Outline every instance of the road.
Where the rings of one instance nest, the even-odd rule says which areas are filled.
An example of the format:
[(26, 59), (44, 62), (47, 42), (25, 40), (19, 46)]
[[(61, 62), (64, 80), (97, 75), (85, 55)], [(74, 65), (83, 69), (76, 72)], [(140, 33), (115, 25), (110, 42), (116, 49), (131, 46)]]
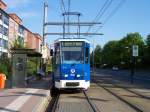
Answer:
[(135, 81), (134, 84), (130, 84), (129, 76), (130, 72), (125, 70), (114, 71), (110, 70), (104, 70), (96, 69), (94, 73), (91, 73), (91, 87), (86, 91), (86, 95), (84, 95), (82, 91), (73, 91), (75, 92), (62, 91), (60, 92), (59, 97), (55, 103), (56, 104), (55, 109), (56, 110), (52, 112), (78, 112), (76, 111), (85, 112), (150, 112), (150, 105), (149, 107), (150, 101), (150, 90), (148, 86), (150, 82), (149, 83), (150, 77), (148, 76), (148, 72), (140, 72), (136, 73), (135, 77)]
[[(114, 71), (110, 69), (95, 69), (95, 74), (96, 76), (100, 76), (105, 75), (105, 77), (109, 77), (116, 81), (119, 81), (129, 84), (131, 83), (130, 77), (131, 79), (130, 75), (130, 71), (128, 70), (122, 70)], [(149, 89), (150, 89), (150, 71), (135, 71), (134, 80), (134, 81), (133, 85), (135, 86), (139, 86), (146, 89), (146, 88)]]

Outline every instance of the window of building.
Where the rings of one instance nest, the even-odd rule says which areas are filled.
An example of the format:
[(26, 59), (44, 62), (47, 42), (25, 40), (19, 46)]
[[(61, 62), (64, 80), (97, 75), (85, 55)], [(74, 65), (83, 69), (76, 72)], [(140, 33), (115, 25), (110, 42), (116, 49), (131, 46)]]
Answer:
[(2, 47), (2, 39), (0, 37), (0, 47)]
[(9, 19), (8, 18), (4, 16), (3, 21), (4, 19), (4, 25), (5, 23), (8, 27), (9, 23)]
[(2, 20), (2, 13), (0, 11), (0, 20)]
[(24, 39), (22, 37), (18, 36), (18, 40), (21, 45), (25, 44), (24, 43)]
[(24, 32), (24, 30), (22, 26), (19, 26), (19, 28), (18, 33), (23, 34)]
[(4, 40), (3, 41), (3, 45), (4, 49), (7, 49), (8, 47), (8, 41)]
[(0, 51), (0, 57), (2, 55), (2, 51)]
[(4, 26), (0, 25), (0, 33), (3, 33), (3, 27)]
[(8, 29), (4, 27), (3, 28), (3, 34), (6, 36), (8, 36)]

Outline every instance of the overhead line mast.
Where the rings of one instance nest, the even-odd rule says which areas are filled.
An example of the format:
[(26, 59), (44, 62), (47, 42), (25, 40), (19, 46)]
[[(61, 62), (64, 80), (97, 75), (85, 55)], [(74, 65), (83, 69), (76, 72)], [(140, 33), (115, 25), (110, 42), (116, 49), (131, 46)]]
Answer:
[[(71, 12), (70, 9), (70, 0), (68, 2), (68, 10), (66, 13), (65, 5), (63, 0), (61, 0), (61, 4), (62, 4), (61, 6), (63, 7), (64, 11), (62, 14), (63, 18), (64, 16), (64, 21), (62, 22), (49, 22), (47, 21), (48, 7), (47, 3), (44, 3), (44, 12), (43, 27), (43, 46), (45, 43), (45, 37), (48, 35), (63, 35), (63, 38), (67, 38), (64, 36), (68, 35), (72, 35), (72, 37), (74, 37), (73, 35), (77, 35), (78, 38), (80, 38), (80, 35), (88, 36), (89, 35), (104, 35), (101, 33), (88, 33), (80, 32), (81, 26), (83, 27), (84, 25), (84, 27), (96, 25), (100, 25), (102, 23), (98, 22), (100, 23), (96, 22), (80, 22), (80, 19), (81, 13), (77, 12)], [(46, 31), (47, 26), (55, 26), (53, 25), (57, 26), (61, 26), (63, 27), (63, 31), (62, 33), (60, 32), (52, 32), (50, 33)], [(69, 32), (71, 31), (69, 26), (75, 26), (79, 27), (77, 29), (77, 33), (73, 32)], [(70, 20), (69, 16), (77, 16), (77, 22), (70, 22)], [(66, 26), (68, 26), (68, 32), (66, 32), (65, 27)], [(68, 17), (67, 23), (66, 21), (66, 17)]]

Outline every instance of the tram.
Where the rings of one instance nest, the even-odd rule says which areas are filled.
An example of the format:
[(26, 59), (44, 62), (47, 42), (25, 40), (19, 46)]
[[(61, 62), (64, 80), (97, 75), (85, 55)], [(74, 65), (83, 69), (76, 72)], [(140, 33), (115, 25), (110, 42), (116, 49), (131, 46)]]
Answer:
[(54, 42), (54, 47), (53, 66), (53, 79), (52, 77), (53, 83), (53, 88), (55, 88), (59, 90), (62, 89), (77, 89), (75, 88), (84, 89), (88, 89), (88, 88), (90, 85), (90, 43), (87, 39), (81, 38), (72, 38), (74, 39), (68, 38), (70, 39), (65, 38), (61, 39), (62, 38), (58, 39)]

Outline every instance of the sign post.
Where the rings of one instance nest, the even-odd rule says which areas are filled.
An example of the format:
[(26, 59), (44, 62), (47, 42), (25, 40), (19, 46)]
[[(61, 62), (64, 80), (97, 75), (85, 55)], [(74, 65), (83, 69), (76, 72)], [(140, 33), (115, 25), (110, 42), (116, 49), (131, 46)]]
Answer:
[(130, 78), (131, 80), (131, 84), (133, 84), (134, 80), (135, 66), (136, 60), (137, 55), (138, 57), (138, 45), (132, 45), (132, 56), (131, 69), (131, 73)]

